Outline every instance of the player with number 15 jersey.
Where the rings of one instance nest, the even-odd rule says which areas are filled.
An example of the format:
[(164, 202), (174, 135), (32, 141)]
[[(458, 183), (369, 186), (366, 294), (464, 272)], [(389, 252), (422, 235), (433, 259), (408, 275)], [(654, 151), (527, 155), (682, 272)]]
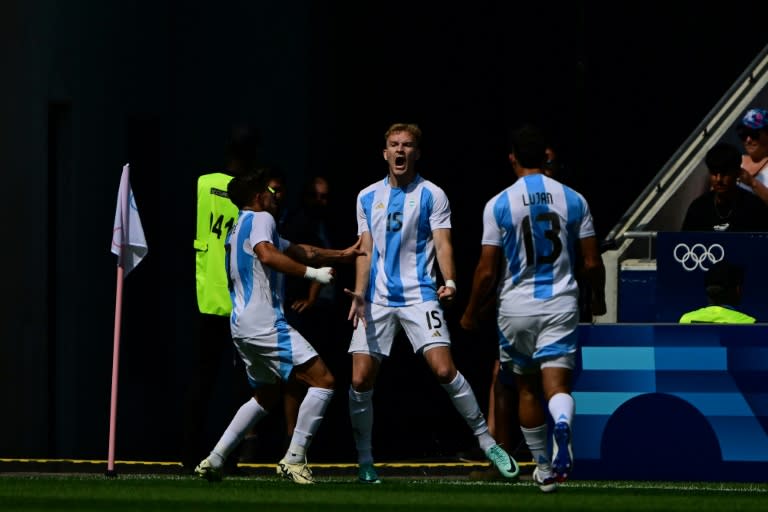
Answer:
[[(349, 316), (354, 328), (349, 350), (352, 355), (352, 380), (349, 392), (349, 412), (358, 458), (358, 480), (366, 484), (380, 483), (372, 455), (373, 389), (382, 361), (389, 356), (396, 334), (404, 330), (414, 351), (421, 355), (477, 439), (481, 449), (506, 478), (516, 478), (520, 467), (493, 438), (469, 384), (456, 367), (450, 350), (450, 338), (441, 303), (450, 304), (456, 296), (455, 268), (451, 238), (450, 207), (445, 193), (437, 185), (421, 177), (415, 168), (420, 156), (421, 129), (415, 124), (395, 123), (385, 133), (383, 155), (388, 167), (388, 176), (365, 188), (358, 194), (357, 209), (358, 230), (364, 255), (356, 260), (355, 290), (344, 289), (352, 299)], [(435, 261), (444, 280), (444, 285), (437, 285)]]
[(388, 176), (362, 190), (358, 196), (357, 207), (358, 233), (370, 232), (376, 250), (372, 256), (369, 290), (366, 299), (371, 303), (389, 306), (403, 306), (437, 300), (437, 291), (432, 231), (436, 229), (451, 229), (450, 208), (446, 195), (441, 188), (417, 174), (412, 182), (403, 188), (391, 187)]

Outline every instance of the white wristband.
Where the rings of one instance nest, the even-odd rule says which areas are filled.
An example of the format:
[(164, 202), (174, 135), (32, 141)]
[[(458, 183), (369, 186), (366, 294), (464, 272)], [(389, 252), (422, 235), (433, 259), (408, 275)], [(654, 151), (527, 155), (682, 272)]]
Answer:
[(304, 276), (307, 279), (318, 282), (322, 284), (330, 284), (334, 279), (333, 272), (331, 267), (314, 268), (307, 265)]
[(455, 290), (457, 289), (455, 281), (451, 279), (449, 279), (445, 281), (445, 286), (447, 287), (451, 287)]

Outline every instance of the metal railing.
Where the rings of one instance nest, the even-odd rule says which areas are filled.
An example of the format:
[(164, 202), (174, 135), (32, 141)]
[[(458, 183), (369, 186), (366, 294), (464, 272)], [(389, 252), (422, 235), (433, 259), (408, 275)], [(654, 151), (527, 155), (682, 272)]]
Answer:
[(653, 249), (653, 242), (657, 236), (657, 231), (627, 231), (623, 234), (624, 238), (637, 239), (646, 238), (648, 242), (648, 260), (654, 260)]

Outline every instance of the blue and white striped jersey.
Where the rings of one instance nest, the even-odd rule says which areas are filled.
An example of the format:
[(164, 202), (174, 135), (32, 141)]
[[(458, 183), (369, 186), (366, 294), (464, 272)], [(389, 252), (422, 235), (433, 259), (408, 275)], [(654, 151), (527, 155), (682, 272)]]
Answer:
[(267, 241), (283, 252), (291, 243), (278, 235), (275, 218), (269, 212), (240, 211), (237, 222), (226, 241), (226, 268), (229, 279), (229, 289), (233, 307), (230, 319), (232, 336), (236, 338), (255, 338), (274, 333), (279, 323), (285, 321), (283, 306), (283, 274), (263, 265), (256, 256), (253, 248), (262, 241)]
[(416, 174), (415, 179), (404, 189), (391, 187), (388, 177), (365, 188), (358, 194), (357, 205), (358, 235), (369, 230), (373, 241), (369, 287), (365, 296), (369, 302), (387, 306), (404, 306), (437, 299), (436, 286), (435, 252), (432, 231), (441, 228), (450, 228), (450, 206), (447, 196), (440, 187)]
[(541, 173), (523, 177), (488, 201), (484, 209), (482, 245), (501, 246), (504, 267), (498, 289), (499, 314), (511, 316), (572, 312), (578, 310), (578, 286), (575, 279), (574, 270), (578, 240), (595, 234), (588, 203), (580, 193)]

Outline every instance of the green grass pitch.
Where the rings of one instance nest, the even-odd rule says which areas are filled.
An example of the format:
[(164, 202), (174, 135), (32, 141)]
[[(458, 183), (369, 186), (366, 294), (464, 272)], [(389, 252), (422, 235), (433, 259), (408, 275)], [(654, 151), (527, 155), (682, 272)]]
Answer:
[(0, 509), (4, 512), (57, 511), (238, 511), (261, 511), (328, 512), (345, 511), (364, 512), (387, 511), (526, 511), (697, 511), (760, 511), (768, 506), (768, 484), (590, 481), (568, 481), (554, 494), (544, 494), (529, 480), (524, 479), (516, 483), (494, 482), (472, 482), (464, 478), (386, 478), (381, 485), (360, 485), (351, 477), (317, 477), (317, 485), (303, 486), (272, 476), (230, 477), (219, 483), (209, 483), (190, 476), (143, 474), (118, 475), (115, 479), (93, 474), (56, 474), (0, 473)]

